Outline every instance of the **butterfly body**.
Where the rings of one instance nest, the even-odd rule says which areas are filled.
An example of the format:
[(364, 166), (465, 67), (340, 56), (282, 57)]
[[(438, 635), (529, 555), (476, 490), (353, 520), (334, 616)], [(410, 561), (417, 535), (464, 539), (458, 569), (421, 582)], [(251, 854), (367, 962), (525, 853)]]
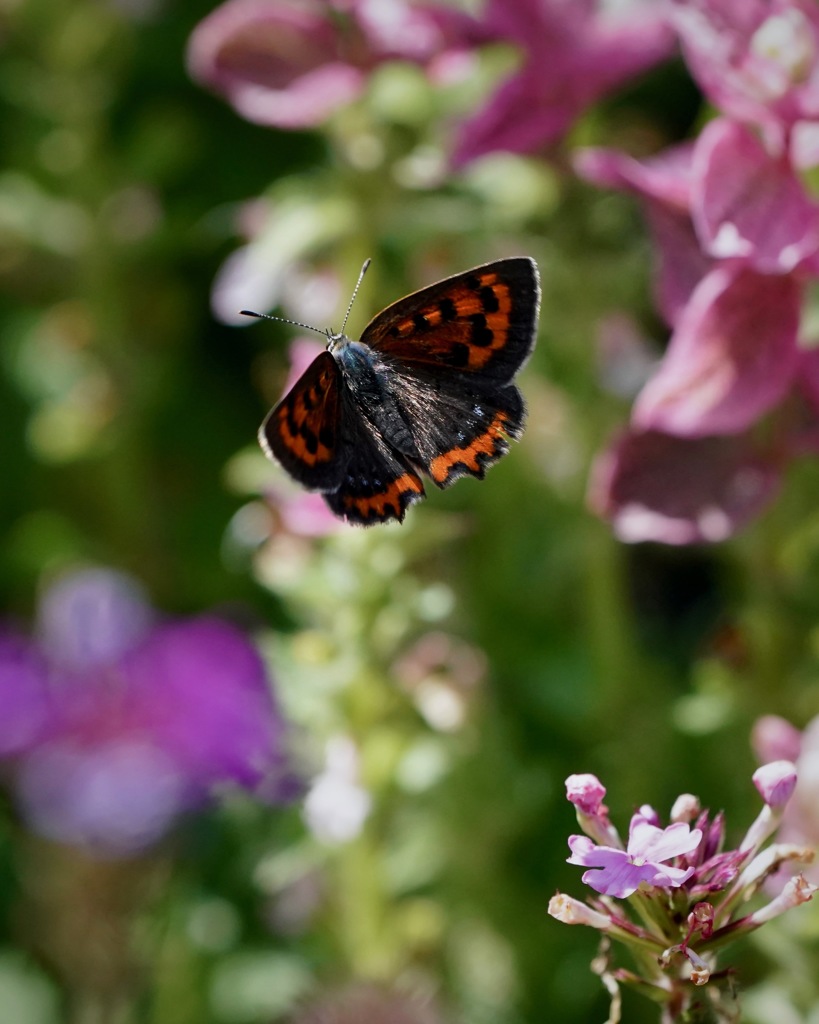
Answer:
[(523, 432), (524, 402), (512, 379), (535, 345), (540, 292), (536, 264), (526, 257), (497, 261), (445, 280), (397, 301), (373, 319), (358, 341), (327, 331), (328, 345), (265, 420), (258, 435), (263, 449), (305, 487), (321, 492), (332, 511), (350, 522), (363, 525), (403, 518), (409, 505), (425, 497), (421, 471), (442, 489), (464, 474), (483, 478), (486, 468), (508, 451), (508, 438), (518, 439)]

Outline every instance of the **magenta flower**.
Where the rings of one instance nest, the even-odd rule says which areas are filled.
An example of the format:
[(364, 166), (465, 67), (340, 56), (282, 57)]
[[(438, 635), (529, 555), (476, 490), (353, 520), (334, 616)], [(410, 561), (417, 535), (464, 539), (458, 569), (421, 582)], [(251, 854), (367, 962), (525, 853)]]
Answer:
[(588, 837), (575, 835), (568, 838), (572, 855), (567, 862), (591, 868), (582, 875), (582, 881), (599, 893), (620, 898), (628, 897), (637, 890), (642, 883), (661, 888), (679, 887), (695, 873), (693, 868), (682, 869), (663, 863), (694, 850), (700, 843), (702, 832), (681, 822), (673, 824), (664, 829), (657, 827), (647, 815), (649, 808), (643, 808), (631, 818), (627, 850), (595, 845)]
[[(209, 617), (174, 623), (157, 623), (138, 588), (128, 578), (109, 570), (91, 569), (74, 572), (53, 584), (41, 599), (37, 641), (21, 641), (14, 651), (0, 646), (0, 680), (11, 721), (37, 722), (14, 752), (14, 785), (23, 816), (34, 829), (54, 840), (87, 846), (105, 854), (128, 854), (156, 842), (182, 812), (202, 806), (218, 787), (232, 785), (249, 789), (267, 799), (280, 799), (285, 791), (284, 725), (276, 711), (260, 657), (240, 632), (228, 623)], [(22, 692), (24, 686), (37, 695), (38, 717), (32, 716)]]
[(371, 70), (384, 60), (403, 59), (430, 66), (446, 52), (471, 46), (471, 19), (443, 6), (407, 4), (405, 0), (391, 0), (389, 6), (372, 0), (228, 0), (210, 14), (195, 28), (188, 45), (188, 68), (193, 78), (223, 95), (243, 117), (258, 123), (288, 129), (313, 127), (361, 95)]
[(682, 438), (658, 431), (626, 430), (597, 457), (590, 478), (587, 499), (591, 510), (610, 522), (617, 537), (624, 542), (652, 541), (676, 545), (723, 542), (761, 513), (780, 490), (781, 465), (750, 436)]
[(742, 125), (717, 118), (693, 146), (681, 147), (644, 162), (611, 151), (588, 150), (577, 158), (578, 171), (598, 183), (627, 189), (641, 196), (659, 255), (655, 285), (658, 306), (674, 329), (664, 357), (639, 394), (632, 411), (632, 428), (598, 460), (588, 496), (594, 510), (612, 520), (621, 539), (682, 543), (722, 541), (759, 514), (776, 493), (785, 462), (798, 452), (815, 448), (815, 441), (791, 415), (776, 445), (765, 446), (749, 431), (760, 419), (787, 403), (801, 403), (810, 420), (819, 417), (819, 393), (813, 387), (815, 358), (799, 346), (804, 283), (815, 276), (819, 251), (819, 205), (810, 200), (786, 158), (774, 159)]
[(796, 122), (819, 118), (819, 9), (813, 0), (671, 0), (670, 16), (681, 41), (686, 63), (711, 102), (730, 118), (762, 127), (769, 142), (783, 142)]
[(539, 151), (560, 140), (580, 114), (593, 103), (670, 55), (674, 39), (657, 4), (635, 0), (618, 17), (603, 10), (603, 4), (590, 0), (568, 3), (563, 0), (489, 0), (481, 26), (489, 39), (510, 42), (520, 49), (522, 56), (521, 68), (501, 85), (484, 108), (461, 125), (454, 160), (459, 166), (495, 150), (528, 153)]
[[(722, 540), (759, 513), (774, 493), (785, 463), (796, 454), (817, 450), (819, 410), (815, 354), (802, 347), (801, 328), (805, 285), (819, 276), (819, 205), (804, 187), (797, 169), (819, 160), (815, 139), (819, 118), (819, 8), (810, 0), (672, 0), (669, 10), (691, 72), (722, 114), (709, 123), (696, 141), (643, 162), (608, 150), (585, 151), (576, 158), (578, 172), (599, 184), (630, 190), (641, 197), (658, 255), (655, 277), (656, 304), (673, 330), (664, 358), (636, 398), (631, 429), (598, 463), (589, 496), (594, 508), (613, 519), (621, 537), (680, 543)], [(769, 433), (767, 447), (751, 432), (760, 419), (780, 411), (780, 428)], [(671, 494), (663, 493), (670, 480), (677, 481)]]

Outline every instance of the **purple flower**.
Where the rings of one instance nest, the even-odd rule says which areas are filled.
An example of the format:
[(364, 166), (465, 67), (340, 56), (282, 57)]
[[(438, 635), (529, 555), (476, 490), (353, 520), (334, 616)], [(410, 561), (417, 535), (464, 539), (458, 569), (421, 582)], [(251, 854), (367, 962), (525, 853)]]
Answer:
[(682, 869), (663, 863), (692, 851), (699, 845), (702, 835), (699, 829), (691, 829), (686, 823), (675, 823), (663, 829), (652, 823), (653, 812), (644, 808), (631, 818), (627, 850), (595, 845), (587, 836), (574, 835), (568, 839), (572, 855), (567, 862), (591, 868), (583, 874), (582, 880), (597, 892), (619, 898), (627, 897), (634, 893), (642, 883), (661, 888), (678, 887), (688, 880), (694, 872), (693, 868)]
[(49, 703), (44, 660), (40, 651), (22, 636), (10, 632), (0, 635), (0, 708), (0, 758), (6, 758), (23, 752), (31, 747), (42, 734), (47, 720)]
[(616, 18), (603, 11), (603, 4), (588, 0), (569, 2), (565, 0), (489, 0), (481, 26), (489, 39), (511, 42), (523, 52), (520, 70), (503, 82), (484, 108), (461, 125), (455, 156), (455, 164), (462, 165), (489, 152), (502, 151), (529, 153), (543, 149), (559, 140), (587, 107), (669, 55), (674, 41), (658, 5), (640, 0), (627, 5), (625, 13)]
[(14, 782), (23, 815), (34, 829), (55, 840), (84, 845), (109, 854), (132, 853), (158, 840), (180, 813), (202, 805), (219, 786), (235, 784), (272, 799), (280, 798), (285, 769), (284, 726), (276, 711), (261, 659), (237, 628), (213, 617), (157, 624), (138, 587), (126, 577), (107, 569), (77, 570), (53, 584), (41, 598), (37, 642), (22, 650), (0, 646), (0, 685), (13, 695), (11, 721), (32, 720), (19, 712), (24, 689), (38, 695), (37, 727), (15, 751)]

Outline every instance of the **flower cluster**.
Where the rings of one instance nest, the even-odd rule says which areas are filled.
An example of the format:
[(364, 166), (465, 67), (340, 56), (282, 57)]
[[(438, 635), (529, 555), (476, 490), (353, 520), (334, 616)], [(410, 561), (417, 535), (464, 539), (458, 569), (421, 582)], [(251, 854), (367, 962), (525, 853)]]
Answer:
[[(672, 331), (666, 354), (635, 400), (630, 427), (598, 462), (589, 493), (592, 507), (611, 520), (621, 539), (685, 543), (723, 540), (761, 511), (775, 493), (786, 462), (797, 453), (816, 449), (816, 424), (819, 419), (819, 360), (803, 314), (806, 286), (819, 277), (819, 205), (802, 184), (802, 172), (819, 164), (819, 9), (813, 0), (672, 0), (669, 14), (690, 72), (718, 112), (695, 140), (642, 161), (615, 150), (582, 150), (575, 155), (578, 172), (595, 183), (628, 191), (641, 198), (657, 254), (656, 305)], [(776, 427), (762, 441), (753, 427), (771, 413)]]
[(778, 842), (765, 846), (777, 829), (796, 784), (796, 769), (789, 760), (769, 762), (754, 773), (753, 780), (765, 804), (736, 849), (725, 849), (725, 816), (702, 810), (696, 797), (684, 793), (673, 805), (670, 824), (663, 828), (655, 810), (646, 804), (632, 816), (627, 843), (622, 842), (603, 802), (606, 790), (593, 774), (572, 775), (566, 780), (567, 796), (576, 809), (578, 823), (585, 834), (569, 837), (570, 863), (586, 867), (582, 879), (597, 895), (584, 902), (558, 892), (549, 903), (549, 914), (567, 924), (585, 924), (601, 931), (607, 946), (613, 939), (628, 947), (638, 968), (634, 971), (611, 967), (607, 954), (595, 964), (613, 998), (612, 1021), (619, 1019), (619, 985), (633, 985), (664, 1006), (664, 1021), (700, 1019), (686, 1016), (695, 1004), (710, 1009), (701, 1019), (723, 1020), (730, 989), (720, 984), (728, 972), (716, 968), (716, 953), (731, 940), (748, 933), (792, 907), (809, 900), (817, 888), (800, 874), (791, 874), (777, 895), (758, 909), (747, 914), (742, 908), (770, 876), (795, 862), (808, 863), (814, 851), (801, 845)]
[(133, 854), (158, 840), (181, 813), (202, 806), (217, 787), (232, 783), (273, 801), (287, 796), (284, 724), (277, 711), (260, 656), (237, 628), (213, 616), (177, 622), (159, 622), (135, 581), (108, 569), (90, 568), (73, 572), (55, 581), (41, 597), (35, 639), (9, 628), (0, 635), (0, 756), (10, 773), (16, 801), (29, 826), (48, 838), (109, 855)]

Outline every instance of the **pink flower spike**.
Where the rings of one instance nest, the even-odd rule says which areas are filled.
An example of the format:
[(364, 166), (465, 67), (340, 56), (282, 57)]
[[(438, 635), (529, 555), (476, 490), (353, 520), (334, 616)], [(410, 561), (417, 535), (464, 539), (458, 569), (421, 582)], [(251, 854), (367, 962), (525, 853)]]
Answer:
[(791, 276), (764, 276), (738, 265), (719, 266), (710, 272), (696, 288), (678, 323), (658, 372), (647, 383), (634, 405), (633, 422), (636, 427), (687, 437), (741, 433), (782, 399), (792, 385), (798, 363), (797, 335), (800, 319), (801, 289)]
[(568, 841), (572, 854), (567, 862), (592, 868), (583, 874), (582, 880), (598, 893), (621, 898), (632, 895), (643, 882), (660, 888), (679, 887), (693, 875), (694, 868), (683, 869), (672, 867), (663, 862), (692, 851), (699, 845), (702, 835), (699, 829), (690, 830), (687, 824), (677, 823), (662, 829), (650, 823), (639, 813), (632, 817), (627, 851), (597, 845), (585, 836), (571, 836)]
[(755, 771), (752, 777), (754, 784), (767, 805), (778, 808), (784, 806), (788, 801), (793, 793), (797, 779), (796, 766), (789, 760), (780, 760), (763, 765)]
[(565, 781), (567, 799), (583, 813), (590, 815), (605, 814), (607, 809), (601, 804), (606, 793), (606, 789), (595, 775), (589, 773), (571, 774)]
[(770, 155), (758, 139), (746, 126), (719, 117), (706, 126), (696, 144), (693, 175), (692, 216), (704, 249), (716, 259), (741, 258), (762, 273), (781, 274), (790, 272), (819, 248), (819, 206), (810, 199), (788, 160)]

